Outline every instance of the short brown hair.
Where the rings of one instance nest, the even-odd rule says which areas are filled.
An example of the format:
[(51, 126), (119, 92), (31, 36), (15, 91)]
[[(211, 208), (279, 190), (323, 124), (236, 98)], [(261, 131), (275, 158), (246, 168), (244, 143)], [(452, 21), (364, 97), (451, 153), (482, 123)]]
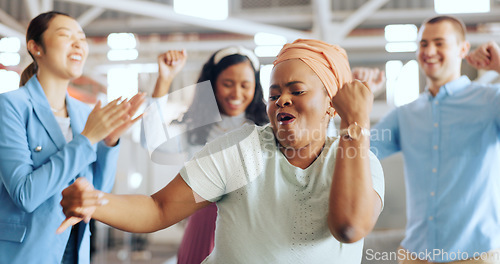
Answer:
[(463, 21), (456, 17), (447, 15), (439, 15), (441, 16), (436, 16), (425, 20), (422, 24), (422, 26), (423, 26), (427, 24), (434, 24), (447, 21), (448, 22), (450, 22), (455, 29), (455, 31), (459, 41), (465, 41), (466, 39), (466, 27)]

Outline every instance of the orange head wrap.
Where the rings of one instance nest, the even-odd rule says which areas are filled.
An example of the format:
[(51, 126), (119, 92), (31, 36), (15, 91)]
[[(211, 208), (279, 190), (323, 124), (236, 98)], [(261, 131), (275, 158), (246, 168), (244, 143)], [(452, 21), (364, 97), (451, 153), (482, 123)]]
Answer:
[(278, 55), (275, 61), (273, 62), (274, 66), (284, 61), (292, 59), (299, 59), (308, 65), (316, 74), (320, 79), (325, 87), (330, 98), (333, 98), (344, 83), (352, 81), (352, 76), (347, 56), (345, 50), (338, 46), (329, 44), (322, 41), (310, 39), (298, 39), (290, 44), (285, 44)]

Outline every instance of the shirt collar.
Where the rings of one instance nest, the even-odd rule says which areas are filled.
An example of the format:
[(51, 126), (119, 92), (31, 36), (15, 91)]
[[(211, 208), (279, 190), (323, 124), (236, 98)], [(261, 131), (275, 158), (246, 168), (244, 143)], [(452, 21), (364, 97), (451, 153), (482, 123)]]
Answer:
[[(447, 83), (441, 87), (439, 91), (434, 98), (439, 99), (445, 96), (445, 95), (452, 96), (468, 87), (471, 83), (471, 81), (467, 76), (463, 75), (462, 76), (454, 80)], [(430, 100), (433, 97), (431, 93), (427, 90)]]

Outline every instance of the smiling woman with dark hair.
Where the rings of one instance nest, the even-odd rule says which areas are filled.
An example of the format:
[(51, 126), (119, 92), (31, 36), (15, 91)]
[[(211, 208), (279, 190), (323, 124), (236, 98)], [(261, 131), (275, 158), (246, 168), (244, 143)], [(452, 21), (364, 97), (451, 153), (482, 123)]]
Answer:
[[(369, 115), (373, 101), (373, 94), (363, 83), (351, 80), (351, 74), (345, 51), (339, 47), (315, 40), (298, 40), (293, 43), (285, 45), (275, 62), (271, 77), (270, 100), (267, 109), (270, 124), (265, 126), (250, 125), (220, 137), (209, 143), (187, 163), (174, 180), (161, 190), (151, 196), (113, 195), (91, 190), (88, 182), (78, 181), (64, 191), (61, 204), (68, 219), (61, 225), (60, 231), (88, 216), (120, 229), (132, 232), (152, 232), (169, 226), (214, 202), (218, 209), (215, 249), (202, 263), (360, 263), (363, 245), (362, 239), (371, 231), (382, 209), (384, 189), (383, 174), (379, 161), (369, 150)], [(327, 125), (337, 111), (341, 118), (341, 138), (327, 138)], [(101, 206), (105, 199), (107, 204)]]
[(79, 177), (85, 178), (94, 184), (97, 189), (110, 192), (114, 181), (116, 163), (118, 156), (118, 139), (135, 121), (131, 119), (144, 99), (140, 94), (130, 100), (119, 103), (117, 99), (102, 108), (99, 101), (92, 111), (87, 105), (68, 96), (67, 90), (70, 80), (81, 76), (88, 53), (88, 46), (84, 32), (76, 20), (66, 14), (58, 12), (47, 12), (39, 15), (30, 22), (26, 36), (26, 45), (33, 62), (22, 74), (20, 89), (0, 95), (0, 108), (2, 112), (0, 116), (0, 263), (90, 263), (90, 233), (88, 225), (83, 222), (58, 236), (54, 233), (64, 217), (60, 212), (61, 191)]
[[(246, 124), (262, 125), (268, 123), (262, 89), (259, 78), (259, 60), (253, 52), (241, 46), (230, 46), (217, 51), (212, 54), (201, 70), (194, 98), (186, 113), (177, 121), (164, 125), (184, 126), (187, 131), (186, 134), (167, 141), (154, 150), (153, 161), (181, 166), (186, 160), (172, 159), (172, 155), (162, 156), (162, 154), (181, 153), (190, 158), (208, 142), (222, 135), (237, 129)], [(199, 263), (209, 255), (213, 249), (217, 214), (217, 208), (214, 204), (196, 212), (190, 217), (181, 243), (178, 252), (178, 264)], [(149, 107), (145, 114), (162, 109), (160, 114), (164, 116), (175, 110), (167, 106), (171, 103), (166, 102), (172, 81), (185, 65), (187, 58), (187, 51), (170, 50), (158, 56), (159, 74), (151, 103), (156, 103), (158, 107)], [(157, 134), (156, 123), (145, 120), (142, 139), (143, 145), (147, 145), (149, 140)], [(215, 102), (207, 99), (215, 95)], [(212, 107), (207, 107), (208, 102), (213, 103)], [(165, 157), (160, 162), (157, 157)], [(221, 121), (215, 121), (220, 117)], [(200, 127), (200, 124), (207, 124)]]

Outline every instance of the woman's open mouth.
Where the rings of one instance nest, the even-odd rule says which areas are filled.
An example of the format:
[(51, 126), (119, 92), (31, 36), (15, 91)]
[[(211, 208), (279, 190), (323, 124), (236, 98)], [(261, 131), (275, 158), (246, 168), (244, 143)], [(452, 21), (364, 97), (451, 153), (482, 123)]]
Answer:
[(292, 123), (297, 118), (291, 114), (287, 113), (280, 113), (278, 114), (277, 115), (277, 120), (280, 125), (287, 125)]

